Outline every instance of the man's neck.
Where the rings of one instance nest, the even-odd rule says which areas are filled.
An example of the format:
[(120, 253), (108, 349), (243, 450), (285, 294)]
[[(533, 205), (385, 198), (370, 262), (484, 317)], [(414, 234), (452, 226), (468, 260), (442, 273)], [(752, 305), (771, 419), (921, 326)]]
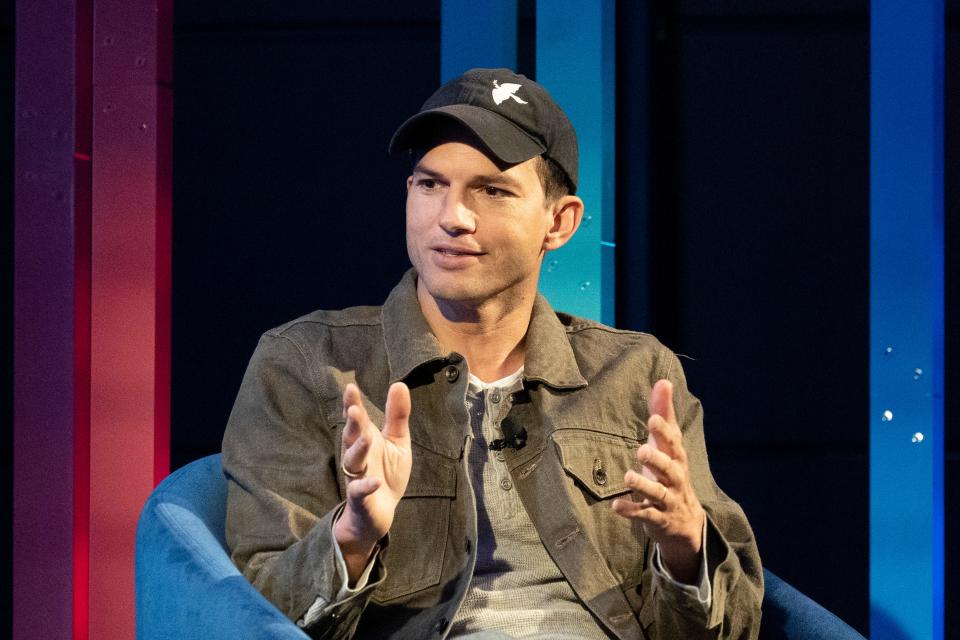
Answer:
[(506, 302), (496, 299), (478, 305), (434, 299), (419, 282), (417, 294), (421, 309), (428, 324), (445, 352), (456, 351), (466, 358), (471, 374), (486, 382), (497, 380), (513, 373), (524, 364), (525, 340), (535, 297), (535, 291)]

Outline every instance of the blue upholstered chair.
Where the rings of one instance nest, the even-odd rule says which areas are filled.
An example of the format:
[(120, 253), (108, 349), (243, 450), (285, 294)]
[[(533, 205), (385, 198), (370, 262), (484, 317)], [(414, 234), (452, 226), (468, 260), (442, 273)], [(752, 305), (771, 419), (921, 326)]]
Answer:
[(136, 626), (138, 640), (265, 640), (269, 639), (304, 640), (308, 637), (267, 600), (243, 577), (232, 563), (227, 552), (224, 533), (227, 485), (221, 467), (220, 455), (212, 455), (193, 462), (175, 471), (155, 488), (142, 510), (137, 529), (135, 558), (136, 582)]
[[(196, 461), (174, 472), (156, 488), (144, 506), (137, 529), (136, 556), (136, 607), (137, 637), (141, 640), (185, 640), (196, 638), (211, 640), (303, 639), (308, 637), (256, 591), (232, 564), (225, 549), (224, 529), (226, 486), (219, 455), (212, 455)], [(766, 587), (761, 635), (762, 640), (863, 640), (862, 636), (829, 612), (768, 571), (765, 571)]]

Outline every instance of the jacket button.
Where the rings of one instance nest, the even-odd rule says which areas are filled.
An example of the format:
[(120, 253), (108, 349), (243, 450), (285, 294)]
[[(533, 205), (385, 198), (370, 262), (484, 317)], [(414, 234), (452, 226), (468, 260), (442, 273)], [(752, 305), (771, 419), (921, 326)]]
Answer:
[(501, 400), (501, 395), (499, 390), (498, 389), (494, 389), (491, 393), (490, 398), (492, 402), (496, 404), (500, 402)]
[(512, 481), (508, 478), (502, 478), (500, 481), (500, 487), (505, 491), (509, 491), (513, 486)]
[(459, 375), (459, 370), (456, 366), (452, 365), (448, 365), (444, 370), (444, 374), (446, 379), (449, 383), (454, 383), (458, 379)]
[(595, 483), (601, 486), (607, 484), (607, 475), (606, 471), (603, 467), (602, 459), (596, 458), (594, 463), (593, 476)]
[(445, 628), (447, 627), (448, 623), (447, 618), (442, 617), (436, 621), (434, 625), (434, 630), (438, 633), (442, 633)]

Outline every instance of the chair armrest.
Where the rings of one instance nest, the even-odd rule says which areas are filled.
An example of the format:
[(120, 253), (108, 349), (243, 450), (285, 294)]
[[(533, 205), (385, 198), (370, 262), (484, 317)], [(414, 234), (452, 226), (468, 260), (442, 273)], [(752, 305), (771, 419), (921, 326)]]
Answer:
[(764, 569), (765, 591), (762, 612), (760, 640), (864, 640), (863, 636), (836, 616), (771, 572)]
[[(197, 474), (210, 471), (194, 465), (212, 466), (214, 457), (219, 472), (219, 456), (211, 456), (180, 469), (162, 482), (149, 497), (141, 513), (136, 534), (136, 625), (138, 640), (197, 638), (216, 640), (261, 639), (304, 640), (308, 637), (257, 591), (233, 565), (222, 546), (222, 531), (215, 532), (198, 514), (204, 512), (195, 502), (209, 496), (193, 494), (203, 482), (198, 483)], [(222, 494), (209, 495), (210, 501), (225, 500)], [(221, 475), (217, 489), (225, 491)]]

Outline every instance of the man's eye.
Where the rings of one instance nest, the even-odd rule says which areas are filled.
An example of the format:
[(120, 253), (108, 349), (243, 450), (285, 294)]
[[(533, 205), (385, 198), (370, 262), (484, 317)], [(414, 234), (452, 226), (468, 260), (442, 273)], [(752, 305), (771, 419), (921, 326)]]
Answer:
[(418, 186), (424, 189), (429, 190), (435, 189), (437, 186), (437, 180), (427, 178), (423, 178), (418, 181)]
[(504, 197), (510, 194), (505, 191), (496, 187), (490, 186), (489, 185), (482, 187), (482, 191), (486, 196), (496, 198)]

